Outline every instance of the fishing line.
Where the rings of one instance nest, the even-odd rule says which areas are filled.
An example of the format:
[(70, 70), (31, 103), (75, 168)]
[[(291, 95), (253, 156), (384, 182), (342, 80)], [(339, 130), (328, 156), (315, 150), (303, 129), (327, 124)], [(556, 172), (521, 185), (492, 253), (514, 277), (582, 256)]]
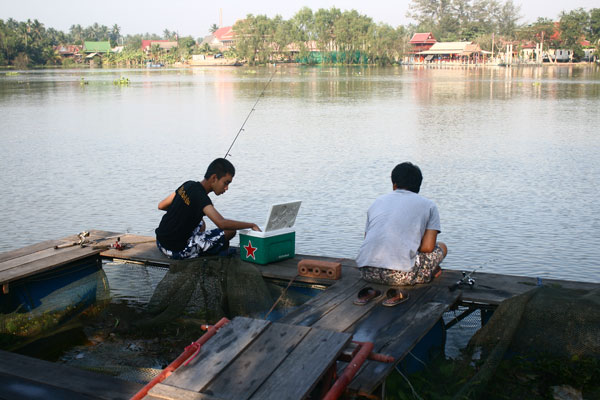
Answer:
[(265, 85), (263, 89), (257, 98), (256, 101), (247, 116), (240, 128), (237, 134), (231, 144), (224, 157), (225, 159), (229, 154), (230, 156), (230, 151), (240, 134), (244, 129), (244, 127), (249, 118), (253, 111), (255, 111), (255, 108), (259, 101), (262, 96), (264, 95), (265, 91), (269, 85), (277, 71), (277, 70), (276, 66), (268, 81)]

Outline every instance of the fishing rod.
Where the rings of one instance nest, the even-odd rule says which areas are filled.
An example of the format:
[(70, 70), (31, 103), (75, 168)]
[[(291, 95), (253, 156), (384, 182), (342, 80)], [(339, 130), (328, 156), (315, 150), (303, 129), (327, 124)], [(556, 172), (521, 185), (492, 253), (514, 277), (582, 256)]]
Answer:
[(229, 154), (230, 156), (230, 151), (240, 134), (244, 129), (244, 127), (249, 118), (253, 111), (255, 111), (255, 108), (259, 101), (262, 96), (264, 95), (265, 91), (271, 82), (277, 70), (276, 66), (268, 81), (257, 98), (256, 101), (252, 107), (246, 118), (240, 128), (237, 134), (231, 144), (224, 157), (225, 159)]

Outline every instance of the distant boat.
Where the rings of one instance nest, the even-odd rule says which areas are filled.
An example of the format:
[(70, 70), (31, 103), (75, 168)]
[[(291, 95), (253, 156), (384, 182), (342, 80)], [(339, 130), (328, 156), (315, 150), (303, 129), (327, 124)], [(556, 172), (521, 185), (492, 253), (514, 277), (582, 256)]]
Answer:
[(159, 68), (164, 67), (164, 64), (160, 63), (147, 62), (146, 67), (149, 68)]
[(240, 66), (243, 64), (236, 59), (226, 58), (218, 54), (214, 56), (198, 55), (193, 55), (191, 60), (188, 60), (185, 64), (192, 66)]

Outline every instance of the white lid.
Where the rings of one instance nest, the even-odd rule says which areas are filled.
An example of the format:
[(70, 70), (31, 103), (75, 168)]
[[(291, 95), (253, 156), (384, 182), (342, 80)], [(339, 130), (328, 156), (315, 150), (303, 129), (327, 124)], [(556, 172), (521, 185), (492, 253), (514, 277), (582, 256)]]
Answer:
[(301, 204), (301, 201), (293, 201), (291, 202), (281, 203), (272, 205), (265, 226), (264, 231), (267, 232), (286, 228), (290, 228), (293, 226)]

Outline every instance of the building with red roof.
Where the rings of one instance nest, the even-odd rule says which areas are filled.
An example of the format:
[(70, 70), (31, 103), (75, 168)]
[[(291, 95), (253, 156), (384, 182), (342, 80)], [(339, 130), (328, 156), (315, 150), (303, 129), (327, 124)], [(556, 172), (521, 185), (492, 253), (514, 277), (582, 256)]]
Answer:
[(162, 49), (168, 51), (172, 49), (173, 48), (178, 46), (178, 42), (176, 41), (164, 40), (142, 40), (142, 44), (141, 47), (142, 51), (149, 52), (151, 48), (153, 45), (157, 45)]
[(429, 50), (437, 41), (434, 36), (430, 31), (426, 33), (415, 33), (409, 42), (412, 47), (410, 54), (416, 54), (425, 51)]
[(228, 26), (226, 27), (222, 27), (215, 31), (209, 38), (208, 44), (212, 47), (217, 48), (221, 50), (225, 50), (229, 49), (234, 46), (235, 40), (235, 33), (232, 26)]

